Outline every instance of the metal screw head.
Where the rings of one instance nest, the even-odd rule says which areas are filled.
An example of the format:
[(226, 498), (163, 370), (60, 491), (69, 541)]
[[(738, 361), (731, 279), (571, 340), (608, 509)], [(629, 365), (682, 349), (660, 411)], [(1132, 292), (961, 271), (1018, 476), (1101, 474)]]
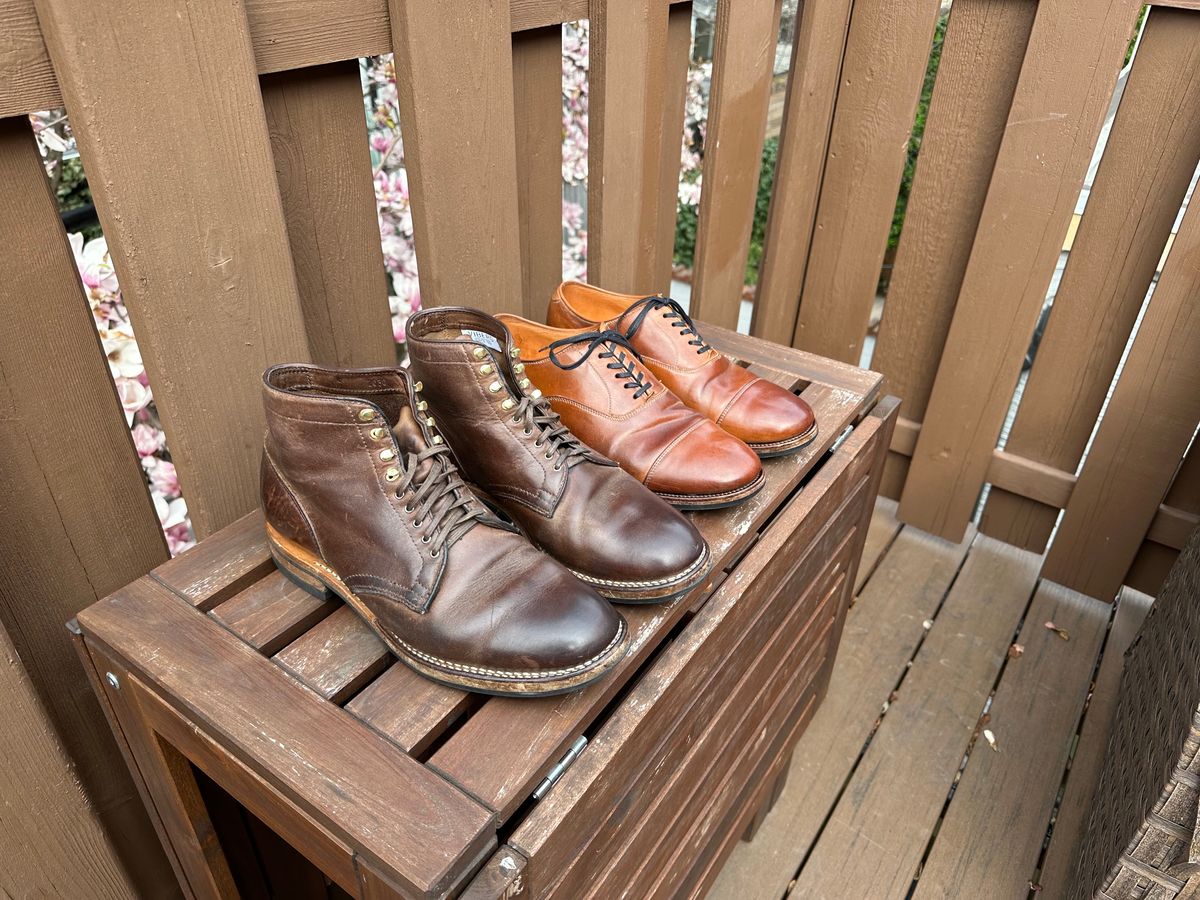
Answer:
[(518, 870), (518, 866), (515, 860), (509, 856), (501, 857), (499, 864), (500, 870), (506, 874), (510, 874), (514, 873)]
[(110, 671), (105, 674), (106, 680), (111, 687), (115, 689), (120, 689), (120, 683), (116, 674)]

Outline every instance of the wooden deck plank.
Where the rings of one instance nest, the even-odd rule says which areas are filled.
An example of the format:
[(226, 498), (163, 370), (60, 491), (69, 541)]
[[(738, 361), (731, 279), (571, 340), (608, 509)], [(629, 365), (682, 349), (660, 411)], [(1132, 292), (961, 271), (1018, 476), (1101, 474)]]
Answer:
[(781, 896), (811, 846), (878, 719), (880, 712), (925, 633), (923, 623), (937, 609), (965, 559), (972, 535), (957, 546), (910, 528), (899, 533), (848, 615), (827, 695), (794, 752), (786, 788), (753, 841), (735, 849), (709, 896), (731, 900), (773, 900)]
[(436, 683), (420, 675), (406, 665), (395, 663), (382, 675), (365, 688), (346, 705), (346, 709), (413, 756), (419, 755), (470, 706), (470, 695), (463, 691)]
[(334, 599), (319, 598), (302, 589), (277, 572), (273, 572), (240, 593), (214, 608), (210, 614), (256, 649), (267, 655), (272, 655), (302, 635), (337, 608), (338, 604)]
[(891, 499), (880, 497), (876, 501), (867, 533), (861, 560), (855, 581), (854, 594), (859, 594), (903, 526), (895, 516), (897, 503)]
[(1040, 896), (1051, 898), (1065, 896), (1074, 849), (1086, 826), (1092, 798), (1101, 771), (1116, 708), (1120, 680), (1124, 665), (1124, 655), (1153, 604), (1153, 597), (1127, 588), (1122, 591), (1080, 732), (1078, 745), (1069, 771), (1063, 796), (1037, 882), (1041, 885)]
[[(994, 695), (987, 726), (995, 736), (994, 750), (982, 739), (975, 744), (918, 884), (915, 900), (950, 897), (1023, 898), (1027, 895), (1095, 664), (1109, 621), (1110, 605), (1044, 580), (1038, 589), (1018, 640), (1025, 652), (1009, 660)], [(1069, 633), (1067, 641), (1045, 625), (1050, 621)]]
[(391, 657), (385, 645), (350, 607), (343, 606), (307, 633), (278, 653), (274, 659), (299, 680), (326, 698), (339, 703), (365, 685), (386, 668)]
[[(789, 897), (906, 897), (991, 689), (1005, 659), (1016, 626), (1033, 591), (1041, 558), (979, 535), (877, 731), (820, 836)], [(978, 891), (957, 896), (992, 896)]]

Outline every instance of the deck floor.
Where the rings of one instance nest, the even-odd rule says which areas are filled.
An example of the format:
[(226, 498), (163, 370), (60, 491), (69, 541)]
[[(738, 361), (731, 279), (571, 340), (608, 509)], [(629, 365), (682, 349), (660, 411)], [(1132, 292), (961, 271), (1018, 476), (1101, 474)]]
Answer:
[(737, 847), (710, 893), (710, 900), (777, 900), (781, 898), (1055, 898), (1063, 896), (1072, 847), (1081, 829), (1107, 740), (1124, 651), (1149, 607), (1150, 598), (1127, 589), (1114, 607), (1038, 579), (1042, 558), (971, 531), (958, 546), (897, 522), (894, 501), (878, 501), (864, 553), (856, 602), (849, 613), (828, 696), (795, 750), (783, 791), (753, 838)]

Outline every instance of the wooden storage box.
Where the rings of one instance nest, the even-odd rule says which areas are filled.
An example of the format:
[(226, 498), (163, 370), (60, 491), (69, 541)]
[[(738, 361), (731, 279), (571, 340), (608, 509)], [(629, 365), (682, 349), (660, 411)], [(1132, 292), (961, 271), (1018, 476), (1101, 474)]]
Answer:
[(474, 697), (427, 681), (394, 660), (349, 608), (305, 594), (277, 573), (265, 546), (261, 515), (251, 514), (79, 615), (78, 645), (186, 893), (198, 897), (237, 896), (240, 847), (218, 829), (198, 787), (197, 769), (316, 866), (337, 888), (360, 897), (468, 895), (472, 897), (701, 894), (730, 850), (766, 802), (794, 744), (823, 696), (836, 651), (894, 418), (895, 400), (877, 401), (879, 375), (705, 326), (710, 342), (761, 374), (801, 392), (817, 413), (821, 437), (802, 453), (766, 462), (767, 486), (747, 504), (694, 516), (717, 560), (710, 580), (674, 604), (623, 608), (637, 638), (616, 673), (574, 695), (534, 700)]

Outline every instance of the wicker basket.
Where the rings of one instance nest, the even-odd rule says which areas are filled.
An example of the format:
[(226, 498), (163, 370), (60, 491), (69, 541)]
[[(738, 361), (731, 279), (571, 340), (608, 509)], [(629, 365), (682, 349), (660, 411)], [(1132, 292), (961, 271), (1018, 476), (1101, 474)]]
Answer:
[(1153, 608), (1127, 654), (1116, 716), (1087, 831), (1075, 857), (1070, 900), (1162, 900), (1200, 897), (1200, 838), (1197, 834), (1197, 810), (1200, 793), (1200, 532), (1197, 528), (1168, 577)]

